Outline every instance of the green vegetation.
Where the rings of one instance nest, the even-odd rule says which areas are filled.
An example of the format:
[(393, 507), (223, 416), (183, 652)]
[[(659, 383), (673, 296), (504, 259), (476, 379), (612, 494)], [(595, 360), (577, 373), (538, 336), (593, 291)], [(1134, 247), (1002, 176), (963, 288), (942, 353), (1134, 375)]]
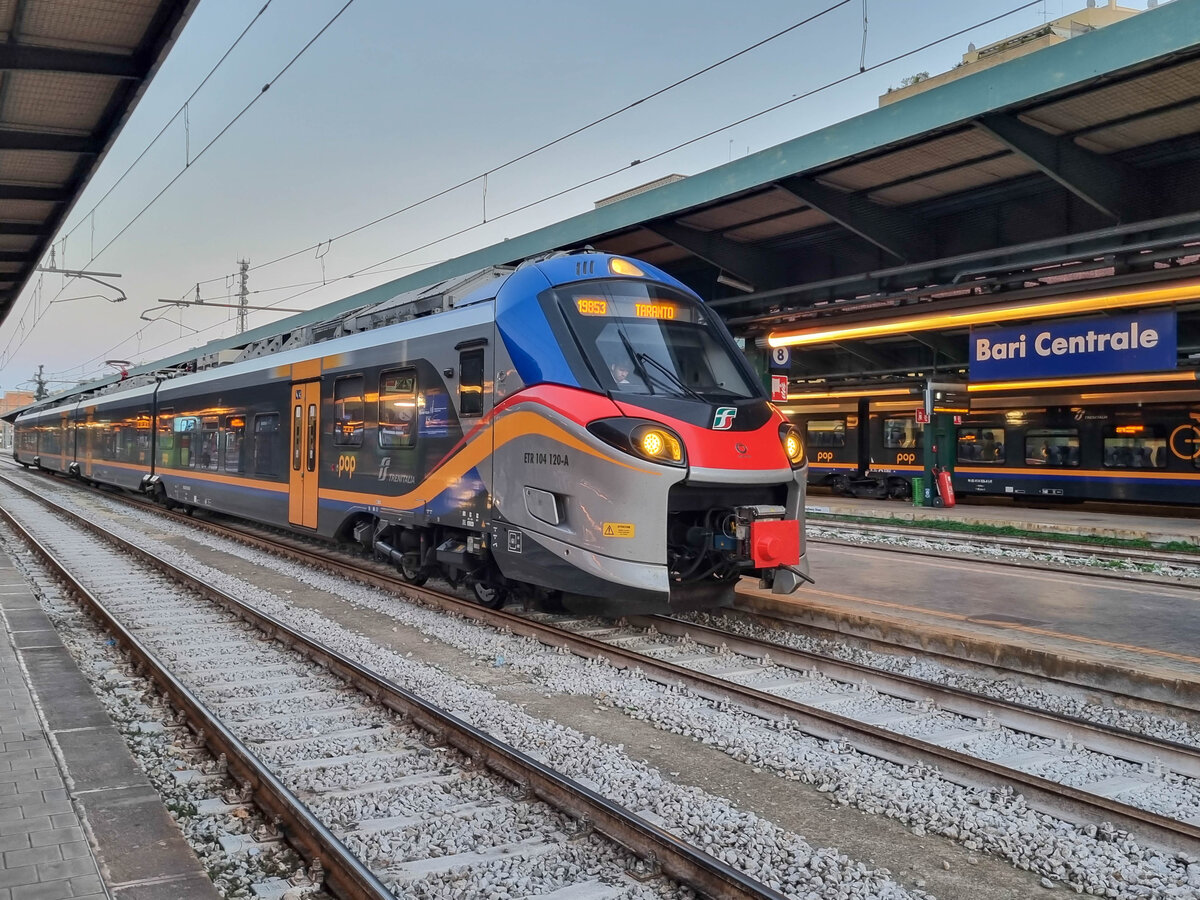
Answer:
[(998, 536), (1050, 540), (1075, 543), (1082, 545), (1118, 549), (1141, 549), (1194, 554), (1200, 556), (1200, 547), (1185, 541), (1173, 541), (1159, 544), (1143, 539), (1127, 539), (1096, 535), (1053, 533), (1029, 530), (1009, 525), (991, 525), (941, 519), (930, 519), (912, 520), (893, 516), (884, 518), (839, 515), (824, 513), (808, 512), (807, 516), (810, 521), (832, 524), (845, 523), (895, 526), (900, 531), (911, 528), (924, 528), (980, 536)]

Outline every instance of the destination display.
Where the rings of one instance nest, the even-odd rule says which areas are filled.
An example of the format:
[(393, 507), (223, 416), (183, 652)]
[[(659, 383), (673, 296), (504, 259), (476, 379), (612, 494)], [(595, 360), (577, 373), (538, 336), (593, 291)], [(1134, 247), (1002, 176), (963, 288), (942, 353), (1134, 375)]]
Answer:
[(1177, 368), (1177, 329), (1175, 311), (1149, 311), (1140, 313), (1120, 314), (1083, 320), (1040, 322), (1023, 326), (999, 328), (972, 327), (970, 338), (970, 377), (972, 381), (989, 381), (1037, 377), (1146, 372)]

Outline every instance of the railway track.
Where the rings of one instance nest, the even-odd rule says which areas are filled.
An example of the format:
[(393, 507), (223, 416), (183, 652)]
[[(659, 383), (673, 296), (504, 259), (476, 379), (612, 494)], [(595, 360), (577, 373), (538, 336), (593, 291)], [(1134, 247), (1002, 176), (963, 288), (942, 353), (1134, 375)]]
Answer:
[[(1200, 750), (943, 686), (670, 619), (648, 619), (621, 626), (573, 618), (489, 610), (449, 594), (408, 585), (385, 568), (303, 545), (298, 539), (174, 515), (194, 526), (392, 591), (404, 593), (436, 607), (590, 658), (602, 658), (669, 685), (685, 684), (696, 693), (752, 711), (764, 718), (794, 722), (806, 733), (895, 763), (936, 768), (947, 781), (972, 787), (1021, 793), (1033, 808), (1062, 820), (1127, 831), (1144, 843), (1172, 853), (1196, 855), (1200, 845)], [(1108, 773), (1094, 778), (1095, 766), (1080, 764), (1081, 755)]]
[[(689, 889), (704, 897), (777, 898), (782, 895), (660, 828), (270, 616), (202, 582), (170, 562), (113, 535), (79, 515), (6, 478), (2, 480), (23, 494), (5, 498), (5, 519), (145, 670), (216, 756), (223, 756), (231, 772), (278, 830), (258, 838), (289, 841), (335, 897), (422, 896), (438, 887), (463, 885), (468, 895), (500, 878), (510, 893), (559, 899), (674, 896)], [(142, 573), (130, 579), (131, 556)]]
[[(878, 524), (846, 521), (813, 515), (808, 520), (810, 527), (866, 535), (877, 535), (889, 538), (911, 537), (975, 548), (996, 547), (1019, 551), (1032, 549), (1040, 553), (1056, 554), (1069, 560), (1096, 561), (1114, 566), (1129, 563), (1144, 567), (1161, 567), (1185, 570), (1200, 570), (1200, 553), (1170, 552), (1162, 550), (1126, 547), (1038, 538), (977, 534), (911, 526), (901, 523)], [(1072, 569), (1079, 573), (1107, 577), (1115, 576), (1154, 583), (1177, 584), (1179, 580), (1145, 575), (1141, 572), (1094, 567)], [(937, 551), (872, 542), (869, 546), (921, 554), (942, 555)], [(809, 537), (808, 543), (823, 543), (861, 545), (857, 542), (831, 537)], [(989, 556), (988, 560), (996, 563), (1028, 566), (1037, 564), (1024, 559), (1010, 559)], [(1061, 565), (1044, 566), (1055, 569)]]

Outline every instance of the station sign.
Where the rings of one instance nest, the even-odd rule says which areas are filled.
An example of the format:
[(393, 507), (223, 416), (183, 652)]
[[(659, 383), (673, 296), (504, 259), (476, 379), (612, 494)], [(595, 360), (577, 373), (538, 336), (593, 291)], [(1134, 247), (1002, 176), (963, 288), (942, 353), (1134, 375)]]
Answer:
[(1042, 322), (1021, 326), (998, 328), (972, 327), (970, 337), (970, 376), (972, 381), (988, 381), (1037, 377), (1147, 372), (1177, 368), (1177, 324), (1175, 311), (1156, 310), (1079, 320)]

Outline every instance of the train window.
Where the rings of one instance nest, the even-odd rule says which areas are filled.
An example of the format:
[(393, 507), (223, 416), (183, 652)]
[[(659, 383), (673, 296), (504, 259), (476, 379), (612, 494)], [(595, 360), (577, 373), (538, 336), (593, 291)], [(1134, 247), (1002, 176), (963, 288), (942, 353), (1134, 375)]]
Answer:
[(418, 391), (416, 370), (412, 368), (385, 372), (381, 375), (379, 390), (379, 423), (378, 440), (380, 448), (414, 447), (417, 433), (417, 404)]
[(292, 447), (292, 469), (300, 472), (302, 457), (303, 413), (303, 408), (301, 404), (294, 404)]
[(223, 427), (224, 427), (221, 463), (222, 470), (231, 473), (244, 473), (242, 453), (245, 429), (245, 417), (241, 415), (225, 416)]
[(923, 444), (924, 430), (923, 426), (918, 426), (914, 417), (892, 417), (884, 420), (883, 427), (883, 440), (885, 449), (906, 449), (921, 448)]
[(846, 420), (840, 419), (816, 420), (810, 420), (807, 424), (807, 447), (812, 448), (841, 448), (845, 446), (846, 434)]
[[(279, 475), (279, 461), (281, 457), (279, 450), (279, 414), (256, 414), (254, 422), (255, 439), (254, 446), (255, 472), (261, 475)], [(302, 408), (297, 405), (297, 412)]]
[(140, 465), (148, 464), (150, 457), (152, 419), (147, 409), (135, 415), (135, 457), (133, 461)]
[(1120, 468), (1166, 468), (1168, 454), (1166, 433), (1161, 427), (1138, 424), (1124, 424), (1108, 430), (1104, 438), (1103, 463), (1105, 467)]
[(162, 466), (168, 466), (172, 465), (175, 442), (174, 437), (174, 408), (166, 408), (159, 411), (157, 419), (158, 430), (156, 440), (156, 451), (158, 458), (158, 464)]
[(220, 438), (219, 431), (219, 416), (208, 416), (203, 418), (198, 450), (193, 459), (193, 467), (202, 469), (215, 471), (218, 467)]
[(194, 464), (196, 434), (199, 430), (199, 422), (194, 416), (177, 416), (173, 423), (175, 442), (175, 465), (181, 468), (193, 468)]
[(317, 446), (317, 405), (309, 403), (308, 408), (306, 451), (306, 470), (310, 472), (315, 471)]
[(460, 358), (459, 411), (461, 416), (477, 416), (482, 415), (484, 408), (483, 394), (484, 378), (484, 352), (481, 348), (462, 352)]
[(338, 446), (362, 446), (364, 419), (364, 379), (361, 375), (337, 378), (334, 385), (334, 406), (333, 443)]
[(608, 390), (623, 393), (679, 396), (723, 402), (730, 399), (760, 396), (762, 388), (751, 380), (741, 355), (730, 342), (718, 318), (688, 296), (664, 286), (642, 281), (611, 280), (590, 282), (554, 290), (553, 294), (595, 378)]
[(1077, 429), (1043, 429), (1026, 431), (1025, 442), (1025, 461), (1027, 465), (1063, 467), (1076, 467), (1080, 464), (1079, 453), (1079, 438)]
[(1004, 464), (1006, 457), (1006, 436), (1004, 428), (994, 427), (964, 427), (957, 429), (957, 461), (962, 462), (996, 464)]

